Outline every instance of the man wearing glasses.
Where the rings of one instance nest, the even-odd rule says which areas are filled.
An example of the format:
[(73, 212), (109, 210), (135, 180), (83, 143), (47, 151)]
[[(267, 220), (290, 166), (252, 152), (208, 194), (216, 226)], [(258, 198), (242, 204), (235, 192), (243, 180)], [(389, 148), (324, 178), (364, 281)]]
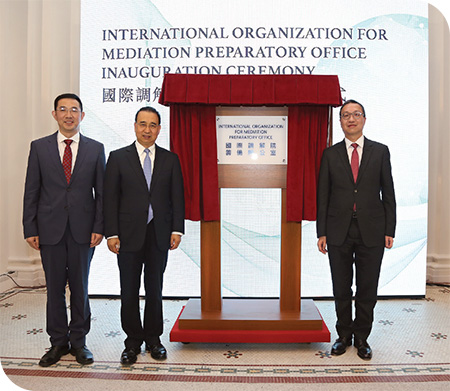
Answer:
[[(105, 233), (109, 250), (117, 255), (120, 275), (121, 295), (121, 316), (122, 328), (127, 336), (120, 360), (123, 365), (131, 365), (136, 362), (143, 343), (153, 359), (166, 360), (167, 352), (160, 339), (163, 329), (162, 292), (163, 280), (169, 249), (174, 250), (179, 246), (184, 229), (184, 198), (183, 181), (179, 159), (177, 155), (155, 144), (161, 129), (161, 116), (153, 107), (143, 107), (136, 113), (134, 126), (136, 141), (130, 145), (112, 152), (108, 159), (105, 176), (105, 193), (104, 198), (105, 220)], [(141, 320), (139, 298), (142, 269), (144, 269), (145, 303), (143, 322)]]
[[(86, 336), (90, 329), (91, 314), (88, 297), (88, 277), (90, 264), (95, 247), (100, 243), (103, 237), (103, 219), (102, 204), (105, 157), (103, 144), (79, 134), (80, 124), (85, 115), (80, 98), (71, 92), (57, 96), (52, 114), (58, 125), (59, 130), (51, 135), (31, 142), (25, 185), (23, 216), (24, 238), (33, 249), (40, 251), (47, 287), (47, 331), (50, 336), (51, 348), (40, 360), (39, 366), (47, 367), (59, 361), (62, 356), (71, 353), (81, 365), (93, 363), (93, 355), (86, 346)], [(67, 318), (67, 306), (65, 298), (67, 281), (70, 289), (70, 324)]]
[[(366, 119), (364, 107), (354, 100), (347, 100), (340, 110), (340, 121), (345, 139), (324, 151), (320, 168), (317, 193), (317, 231), (319, 251), (329, 256), (337, 318), (336, 329), (339, 337), (333, 345), (331, 351), (331, 355), (342, 355), (353, 342), (360, 358), (367, 360), (372, 359), (372, 350), (367, 342), (373, 324), (373, 312), (377, 299), (377, 289), (384, 248), (392, 249), (396, 223), (396, 206), (389, 151), (385, 145), (369, 140), (362, 135)], [(352, 316), (352, 301), (353, 265), (355, 265), (356, 275), (355, 317)]]

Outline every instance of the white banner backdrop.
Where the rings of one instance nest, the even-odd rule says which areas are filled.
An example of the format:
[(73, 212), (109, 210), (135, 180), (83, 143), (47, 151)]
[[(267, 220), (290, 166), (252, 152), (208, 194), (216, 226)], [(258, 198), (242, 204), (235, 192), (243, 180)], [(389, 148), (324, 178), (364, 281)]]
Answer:
[[(162, 130), (157, 143), (164, 147), (169, 145), (169, 108), (157, 104), (164, 73), (239, 74), (335, 74), (339, 76), (343, 99), (358, 99), (366, 107), (367, 119), (364, 133), (368, 138), (387, 144), (390, 148), (398, 207), (398, 223), (394, 249), (385, 252), (380, 280), (379, 295), (423, 295), (425, 291), (428, 189), (428, 33), (427, 2), (416, 0), (349, 1), (344, 4), (330, 0), (240, 1), (148, 0), (118, 1), (82, 0), (81, 19), (81, 93), (86, 113), (82, 126), (83, 133), (104, 143), (107, 153), (135, 141), (133, 126), (135, 112), (143, 105), (152, 105), (162, 113)], [(222, 257), (223, 295), (228, 296), (254, 296), (275, 297), (279, 295), (280, 190), (227, 190), (222, 190)], [(180, 249), (170, 254), (164, 289), (165, 296), (196, 296), (200, 295), (199, 272), (199, 223), (187, 221), (187, 230)], [(328, 259), (316, 250), (315, 222), (304, 221), (302, 236), (302, 296), (332, 296)], [(96, 251), (91, 270), (90, 294), (119, 294), (117, 262), (103, 243)], [(334, 142), (343, 139), (335, 109), (334, 114)]]

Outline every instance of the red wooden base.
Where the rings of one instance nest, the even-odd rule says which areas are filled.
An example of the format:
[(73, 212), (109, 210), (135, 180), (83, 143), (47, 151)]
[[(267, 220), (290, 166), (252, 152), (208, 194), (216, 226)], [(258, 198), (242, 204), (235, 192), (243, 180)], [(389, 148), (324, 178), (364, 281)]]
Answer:
[[(226, 343), (297, 343), (320, 342), (330, 342), (330, 333), (324, 321), (322, 320), (322, 330), (222, 330), (188, 329), (180, 329), (178, 323), (179, 319), (177, 319), (170, 333), (170, 341), (175, 342), (181, 342)], [(184, 306), (180, 314), (184, 311)]]

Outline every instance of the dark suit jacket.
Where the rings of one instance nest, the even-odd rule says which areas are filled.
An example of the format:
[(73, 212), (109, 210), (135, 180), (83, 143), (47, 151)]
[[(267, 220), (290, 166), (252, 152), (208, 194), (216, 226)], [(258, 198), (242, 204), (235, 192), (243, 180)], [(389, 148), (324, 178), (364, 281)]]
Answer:
[(103, 234), (103, 185), (105, 165), (105, 157), (103, 144), (80, 134), (80, 140), (76, 159), (70, 183), (67, 184), (57, 144), (57, 132), (49, 136), (33, 141), (30, 150), (26, 178), (23, 211), (23, 218), (24, 238), (39, 236), (39, 244), (50, 245), (56, 244), (61, 240), (68, 222), (75, 241), (81, 244), (90, 242), (92, 233)]
[(396, 222), (396, 205), (389, 153), (387, 146), (365, 138), (363, 152), (356, 185), (354, 181), (344, 140), (324, 151), (320, 168), (317, 193), (318, 200), (317, 221), (317, 237), (327, 236), (327, 244), (339, 246), (344, 242), (351, 222), (354, 202), (356, 203), (358, 222), (363, 242), (368, 247), (383, 245), (385, 236), (394, 237)]
[(104, 204), (105, 210), (105, 237), (119, 236), (122, 251), (140, 251), (145, 241), (149, 201), (153, 207), (155, 229), (158, 246), (161, 250), (168, 250), (170, 246), (170, 236), (173, 231), (184, 233), (184, 195), (182, 175), (178, 155), (156, 145), (154, 166), (153, 168), (151, 186), (149, 191), (136, 148), (135, 143), (110, 153), (106, 167)]

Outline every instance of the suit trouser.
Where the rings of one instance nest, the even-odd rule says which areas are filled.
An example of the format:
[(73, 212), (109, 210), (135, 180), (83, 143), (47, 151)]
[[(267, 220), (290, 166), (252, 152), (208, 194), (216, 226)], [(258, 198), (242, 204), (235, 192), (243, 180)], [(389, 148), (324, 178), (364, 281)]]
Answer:
[[(91, 260), (95, 249), (90, 247), (90, 243), (80, 244), (74, 240), (68, 223), (66, 230), (60, 242), (55, 245), (40, 245), (41, 257), (46, 280), (47, 290), (47, 332), (50, 336), (51, 346), (63, 346), (69, 342), (75, 349), (84, 346), (86, 342), (86, 336), (90, 330), (91, 314), (88, 296), (88, 279)], [(68, 325), (66, 298), (66, 287), (69, 282), (70, 296), (70, 309), (71, 319)]]
[[(382, 258), (384, 253), (384, 245), (372, 247), (366, 247), (362, 241), (357, 220), (353, 218), (344, 244), (340, 246), (327, 245), (330, 263), (337, 318), (336, 329), (340, 337), (350, 337), (354, 334), (356, 338), (366, 340), (371, 331), (373, 320), (373, 313), (377, 300), (377, 290)], [(352, 303), (353, 265), (355, 265), (356, 275), (355, 316), (354, 321), (352, 315)]]
[[(149, 344), (154, 344), (159, 342), (159, 337), (163, 332), (163, 321), (162, 298), (163, 276), (167, 262), (168, 250), (162, 252), (158, 247), (156, 242), (155, 229), (153, 219), (147, 226), (145, 243), (142, 249), (136, 252), (128, 252), (120, 251), (118, 257), (118, 262), (120, 274), (121, 294), (121, 319), (122, 327), (127, 336), (125, 343), (126, 348), (139, 348), (144, 341)], [(143, 325), (141, 321), (139, 299), (139, 294), (141, 283), (141, 275), (143, 266), (144, 268), (145, 305)]]

